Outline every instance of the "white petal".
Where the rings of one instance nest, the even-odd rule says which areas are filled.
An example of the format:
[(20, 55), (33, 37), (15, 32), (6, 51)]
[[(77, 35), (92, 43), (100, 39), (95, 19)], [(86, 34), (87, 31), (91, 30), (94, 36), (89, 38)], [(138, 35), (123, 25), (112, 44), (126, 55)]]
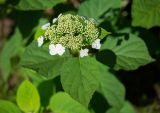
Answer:
[(66, 49), (61, 49), (57, 54), (61, 56), (64, 54), (65, 50)]
[(59, 19), (62, 15), (62, 14), (61, 12), (58, 16)]
[(100, 39), (96, 39), (92, 44), (92, 48), (96, 49), (100, 49), (101, 45), (100, 43)]
[(65, 47), (64, 47), (60, 44), (56, 44), (56, 48), (57, 54), (61, 56), (61, 54), (62, 56), (65, 51)]
[(54, 24), (57, 20), (57, 18), (54, 18), (52, 22)]
[(55, 45), (54, 44), (50, 44), (49, 46), (49, 50), (54, 50), (55, 49)]
[(92, 48), (94, 48), (94, 50), (97, 46), (97, 44), (96, 43), (92, 43)]
[(60, 48), (64, 47), (60, 44), (56, 44), (56, 46), (55, 44), (56, 48)]
[(56, 55), (57, 54), (55, 45), (54, 44), (50, 44), (49, 47), (49, 53), (52, 55)]
[(42, 45), (44, 41), (44, 37), (42, 36), (41, 36), (37, 39), (38, 45), (38, 47), (42, 46)]
[(92, 46), (92, 48), (96, 49), (100, 49), (101, 45), (100, 43), (93, 43)]
[(100, 43), (100, 39), (97, 39), (94, 41)]
[(80, 52), (80, 57), (88, 56), (88, 54), (89, 50), (87, 49), (81, 49)]
[(48, 23), (44, 24), (41, 28), (41, 29), (46, 30), (50, 25), (50, 23)]
[(56, 55), (57, 54), (55, 50), (54, 49), (50, 49), (49, 51), (50, 55)]

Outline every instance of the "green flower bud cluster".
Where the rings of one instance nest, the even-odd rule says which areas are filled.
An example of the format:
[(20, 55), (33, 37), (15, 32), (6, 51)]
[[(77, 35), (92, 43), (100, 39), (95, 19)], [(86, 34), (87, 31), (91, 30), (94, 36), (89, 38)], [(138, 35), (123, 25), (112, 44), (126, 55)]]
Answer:
[(44, 38), (48, 40), (53, 44), (61, 44), (66, 48), (68, 48), (74, 51), (78, 51), (82, 48), (89, 46), (99, 37), (99, 29), (95, 23), (91, 20), (88, 19), (88, 20), (83, 17), (76, 15), (67, 14), (65, 15), (61, 15), (61, 16), (57, 18), (57, 21), (47, 28), (44, 34)]

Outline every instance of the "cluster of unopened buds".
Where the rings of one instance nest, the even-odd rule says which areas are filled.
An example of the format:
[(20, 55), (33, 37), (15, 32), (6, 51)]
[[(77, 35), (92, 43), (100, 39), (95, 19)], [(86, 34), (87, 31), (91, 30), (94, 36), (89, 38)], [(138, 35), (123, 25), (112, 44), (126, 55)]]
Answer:
[(100, 34), (99, 28), (97, 26), (94, 20), (92, 19), (87, 19), (83, 17), (78, 15), (73, 15), (69, 14), (63, 15), (61, 14), (57, 17), (59, 18), (54, 18), (52, 22), (52, 26), (49, 22), (41, 27), (42, 30), (45, 30), (44, 34), (37, 39), (38, 45), (40, 47), (44, 44), (45, 40), (48, 42), (49, 42), (49, 54), (52, 55), (57, 55), (62, 56), (65, 52), (66, 49), (69, 49), (73, 55), (74, 54), (75, 54), (81, 57), (88, 56), (89, 54), (89, 50), (92, 49), (99, 49), (101, 48), (100, 39), (98, 38)]

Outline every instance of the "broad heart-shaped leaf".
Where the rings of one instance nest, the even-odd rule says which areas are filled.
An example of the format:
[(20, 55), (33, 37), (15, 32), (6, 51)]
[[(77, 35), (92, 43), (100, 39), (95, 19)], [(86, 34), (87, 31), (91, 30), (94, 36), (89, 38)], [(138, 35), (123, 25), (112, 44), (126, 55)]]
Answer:
[(134, 70), (141, 66), (145, 65), (153, 61), (153, 60), (149, 54), (149, 53), (145, 44), (144, 41), (137, 36), (132, 34), (131, 33), (128, 37), (128, 39), (125, 38), (127, 37), (119, 37), (115, 38), (111, 37), (108, 37), (105, 43), (103, 44), (102, 49), (108, 49), (112, 51), (113, 51), (116, 56), (116, 60), (115, 69), (117, 70), (121, 69), (128, 70)]
[(62, 3), (66, 1), (67, 0), (19, 0), (19, 2), (16, 7), (17, 9), (22, 10), (42, 10), (46, 9), (51, 8), (56, 5), (60, 3)]
[(129, 102), (125, 102), (123, 105), (123, 106), (120, 110), (116, 108), (112, 107), (114, 108), (110, 108), (109, 111), (108, 109), (106, 113), (136, 113), (133, 107)]
[(15, 56), (17, 54), (18, 54), (22, 46), (22, 36), (18, 28), (16, 28), (15, 32), (11, 38), (11, 39), (6, 42), (1, 54), (0, 62), (1, 70), (2, 68), (3, 78), (6, 82), (8, 78), (11, 70), (11, 58)]
[(46, 77), (47, 78), (53, 78), (60, 74), (60, 70), (62, 66), (62, 65), (66, 58), (65, 55), (61, 56), (56, 56), (58, 55), (53, 56), (52, 57), (49, 53), (48, 47), (44, 46), (42, 47), (38, 47), (37, 42), (35, 41), (33, 41), (27, 48), (22, 56), (21, 65), (28, 68), (32, 69), (36, 71), (40, 74)]
[(82, 3), (79, 9), (78, 14), (84, 16), (93, 18), (97, 19), (101, 16), (107, 11), (110, 9), (115, 8), (120, 8), (121, 4), (121, 0), (87, 0), (83, 3)]
[(21, 113), (19, 108), (14, 104), (8, 101), (4, 100), (0, 100), (0, 113)]
[(150, 28), (156, 26), (160, 26), (160, 0), (133, 0), (132, 7), (132, 19), (133, 17), (132, 25), (137, 26), (145, 27), (146, 28)]
[(101, 64), (100, 65), (101, 69), (100, 82), (100, 87), (98, 91), (104, 96), (111, 107), (115, 107), (117, 109), (121, 109), (123, 106), (125, 99), (124, 100), (125, 94), (125, 89), (124, 87), (120, 82), (109, 70), (109, 68)]
[(49, 107), (51, 108), (52, 112), (57, 113), (89, 113), (89, 111), (82, 105), (72, 98), (68, 94), (63, 92), (60, 92), (52, 96), (52, 98), (51, 98)]
[(93, 94), (97, 88), (99, 84), (99, 76), (100, 74), (98, 62), (93, 58), (89, 57), (85, 57), (83, 58), (71, 58), (66, 61), (63, 66), (61, 74), (61, 82), (63, 87), (65, 91), (71, 95), (74, 99), (79, 101), (82, 104), (86, 106), (88, 106), (88, 104)]
[(26, 80), (19, 86), (18, 90), (17, 95), (16, 101), (17, 99), (17, 103), (19, 107), (22, 111), (26, 113), (31, 113), (29, 112), (34, 113), (35, 113), (39, 110), (40, 106), (40, 98), (38, 92), (36, 88), (32, 83), (27, 80)]

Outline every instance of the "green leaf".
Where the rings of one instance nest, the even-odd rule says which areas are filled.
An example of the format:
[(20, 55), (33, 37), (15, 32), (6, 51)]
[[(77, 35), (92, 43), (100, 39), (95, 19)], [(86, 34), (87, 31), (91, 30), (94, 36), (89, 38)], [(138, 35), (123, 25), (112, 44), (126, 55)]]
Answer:
[(56, 85), (55, 85), (53, 80), (47, 80), (42, 82), (38, 85), (38, 89), (41, 100), (41, 106), (45, 107), (44, 108), (48, 106), (49, 102), (50, 99), (54, 92), (55, 94), (56, 90)]
[(150, 28), (156, 26), (160, 26), (160, 0), (133, 0), (132, 7), (132, 19), (133, 17), (132, 25), (137, 26), (145, 27), (146, 28)]
[(103, 65), (100, 65), (101, 69), (100, 83), (100, 87), (99, 92), (104, 96), (111, 107), (116, 107), (114, 108), (120, 109), (122, 108), (125, 101), (125, 89), (124, 87), (120, 82), (109, 70), (109, 68)]
[(40, 18), (42, 19), (39, 19), (39, 21), (38, 25), (36, 29), (36, 31), (34, 35), (34, 39), (37, 39), (44, 34), (45, 30), (41, 29), (41, 28), (44, 24), (48, 23), (48, 20), (44, 18)]
[(0, 61), (0, 65), (2, 70), (3, 78), (6, 82), (8, 78), (12, 68), (11, 67), (11, 58), (18, 54), (19, 54), (20, 48), (21, 50), (22, 42), (22, 36), (19, 30), (20, 29), (16, 29), (15, 33), (13, 35), (10, 39), (10, 40), (7, 41), (2, 51)]
[(110, 9), (115, 8), (120, 8), (121, 2), (121, 0), (100, 0), (102, 1), (96, 0), (87, 0), (83, 3), (82, 3), (79, 9), (78, 14), (84, 16), (93, 18), (97, 19), (101, 16), (107, 11)]
[(114, 107), (109, 109), (106, 113), (136, 113), (133, 107), (129, 102), (125, 102), (123, 105), (123, 106), (120, 110), (116, 108), (114, 108)]
[(0, 0), (0, 4), (4, 4), (6, 1), (7, 0)]
[(42, 30), (41, 27), (38, 27), (35, 33), (34, 38), (35, 39), (37, 39), (45, 33), (45, 30)]
[(27, 68), (25, 68), (21, 67), (19, 70), (20, 75), (25, 77), (29, 78), (36, 87), (42, 82), (46, 80), (47, 79), (43, 76), (39, 76), (41, 75), (39, 74), (35, 71), (31, 69)]
[(120, 111), (116, 108), (110, 108), (110, 109), (105, 112), (107, 113), (119, 113)]
[(4, 100), (0, 100), (0, 113), (21, 113), (18, 107), (14, 104), (8, 101)]
[(104, 38), (108, 35), (111, 34), (111, 33), (102, 28), (100, 28), (101, 34), (100, 33), (99, 39), (103, 39)]
[(38, 47), (37, 42), (35, 41), (31, 43), (27, 48), (22, 56), (21, 65), (28, 68), (32, 69), (36, 71), (40, 74), (44, 76), (49, 79), (54, 78), (60, 74), (60, 71), (63, 63), (66, 59), (67, 57), (65, 55), (61, 56), (51, 56), (49, 53), (48, 47)]
[(70, 97), (67, 93), (61, 92), (58, 93), (54, 95), (53, 96), (50, 101), (50, 105), (49, 106), (54, 113), (89, 113), (89, 112), (86, 108), (76, 101)]
[(125, 36), (114, 38), (112, 37), (108, 37), (106, 41), (102, 46), (102, 49), (108, 49), (112, 51), (113, 51), (116, 56), (116, 60), (115, 69), (117, 70), (121, 69), (128, 70), (134, 70), (141, 66), (145, 65), (153, 61), (153, 60), (149, 54), (148, 50), (143, 40), (138, 37), (138, 36), (131, 34), (130, 34), (127, 40)]
[(29, 113), (30, 112), (35, 113), (39, 110), (40, 106), (40, 98), (38, 92), (36, 88), (32, 83), (27, 80), (25, 80), (20, 86), (18, 89), (17, 96), (17, 103), (21, 110), (25, 112), (25, 113)]
[(99, 84), (99, 77), (100, 73), (99, 71), (98, 62), (94, 59), (90, 57), (87, 57), (83, 58), (73, 58), (69, 59), (64, 63), (61, 74), (61, 82), (63, 87), (66, 92), (70, 94), (73, 98), (77, 100), (82, 104), (86, 106), (88, 106), (88, 104), (93, 94), (97, 88)]
[(123, 107), (120, 111), (120, 113), (136, 113), (133, 107), (129, 102), (125, 102), (124, 106)]
[(67, 0), (20, 0), (18, 4), (16, 6), (17, 9), (22, 10), (42, 10), (51, 8), (57, 5), (57, 4), (65, 2)]

